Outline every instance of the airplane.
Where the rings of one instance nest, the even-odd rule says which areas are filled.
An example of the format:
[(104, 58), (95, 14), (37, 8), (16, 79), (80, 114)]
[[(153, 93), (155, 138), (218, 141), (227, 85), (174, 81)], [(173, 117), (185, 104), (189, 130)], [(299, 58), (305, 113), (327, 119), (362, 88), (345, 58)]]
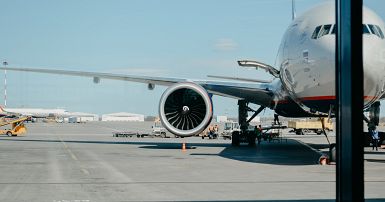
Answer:
[(6, 116), (18, 116), (16, 117), (22, 116), (26, 116), (34, 118), (44, 118), (56, 116), (67, 116), (69, 112), (67, 110), (61, 109), (51, 109), (31, 108), (4, 108), (0, 106), (0, 114), (3, 115), (3, 114)]
[[(249, 122), (262, 111), (266, 108), (270, 108), (280, 115), (286, 117), (329, 117), (334, 116), (335, 94), (335, 34), (336, 30), (334, 2), (330, 1), (320, 4), (295, 18), (288, 27), (282, 39), (274, 66), (251, 60), (241, 60), (237, 62), (241, 66), (264, 70), (274, 78), (270, 81), (256, 79), (232, 77), (228, 76), (210, 76), (220, 80), (202, 80), (130, 75), (51, 69), (8, 67), (1, 67), (0, 69), (7, 70), (54, 74), (87, 77), (93, 78), (94, 83), (99, 83), (101, 79), (109, 79), (143, 83), (147, 84), (149, 90), (154, 89), (155, 85), (168, 86), (159, 102), (159, 116), (164, 126), (173, 134), (184, 137), (192, 136), (200, 133), (208, 126), (212, 118), (213, 112), (212, 95), (234, 98), (238, 100), (239, 121), (242, 131), (232, 133), (232, 145), (238, 146), (242, 140), (251, 145), (255, 145), (255, 134), (246, 132)], [(384, 100), (385, 84), (385, 55), (384, 22), (377, 14), (368, 8), (363, 7), (363, 24), (364, 98), (364, 110), (369, 111), (369, 117), (365, 118), (369, 125), (378, 125), (380, 100)], [(254, 110), (249, 107), (249, 103), (260, 105), (259, 109)], [(247, 119), (249, 111), (255, 112), (253, 116)]]
[(5, 111), (0, 105), (0, 118), (14, 118), (22, 116), (22, 115), (18, 113), (11, 112)]

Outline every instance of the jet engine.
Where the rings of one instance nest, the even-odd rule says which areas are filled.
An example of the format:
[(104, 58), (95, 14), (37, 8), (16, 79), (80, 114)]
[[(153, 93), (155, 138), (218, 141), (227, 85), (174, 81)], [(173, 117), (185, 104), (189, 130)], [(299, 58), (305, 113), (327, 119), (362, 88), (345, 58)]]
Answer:
[(178, 136), (187, 137), (196, 135), (202, 132), (208, 125), (211, 121), (213, 113), (211, 98), (205, 89), (198, 84), (185, 82), (186, 83), (178, 83), (168, 88), (163, 94), (160, 100), (159, 109), (159, 115), (164, 127), (172, 133)]

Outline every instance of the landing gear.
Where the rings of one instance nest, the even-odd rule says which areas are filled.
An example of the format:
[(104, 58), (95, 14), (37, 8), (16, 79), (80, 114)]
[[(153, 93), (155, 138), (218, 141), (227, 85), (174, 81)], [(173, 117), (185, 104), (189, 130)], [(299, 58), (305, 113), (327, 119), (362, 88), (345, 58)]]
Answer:
[(369, 120), (368, 118), (364, 116), (364, 120), (367, 122), (368, 130), (370, 131), (377, 127), (379, 123), (380, 109), (380, 103), (381, 102), (377, 101), (370, 106), (369, 111)]
[(239, 134), (241, 132), (237, 131), (234, 131), (232, 134), (232, 140), (231, 138), (232, 142), (232, 146), (238, 146), (240, 145)]
[[(380, 102), (378, 101), (374, 103), (373, 103), (368, 110), (369, 114), (369, 115), (367, 118), (364, 114), (364, 120), (367, 124), (368, 130), (367, 134), (366, 132), (363, 133), (367, 136), (365, 138), (366, 140), (365, 145), (370, 145), (370, 144), (372, 141), (372, 131), (376, 129), (379, 124), (380, 112)], [(381, 138), (380, 142), (382, 142), (383, 139)]]
[[(320, 118), (322, 129), (322, 133), (324, 134), (329, 145), (329, 161), (331, 162), (335, 162), (336, 160), (336, 150), (335, 145), (337, 145), (333, 143), (332, 145), (330, 142), (328, 136), (325, 129), (325, 121), (329, 121), (330, 120), (329, 117), (325, 120), (325, 118)], [(318, 132), (317, 133), (318, 135)]]
[(336, 144), (334, 143), (332, 144), (330, 144), (329, 151), (329, 160), (332, 162), (336, 162), (336, 157), (337, 159), (336, 155), (337, 157), (336, 150)]
[[(255, 146), (256, 144), (256, 135), (254, 131), (248, 131), (249, 124), (251, 120), (257, 116), (265, 107), (261, 106), (258, 110), (254, 110), (249, 107), (248, 108), (248, 104), (249, 103), (244, 100), (238, 100), (238, 123), (239, 121), (241, 131), (234, 131), (232, 134), (232, 145), (235, 146), (239, 146), (241, 142), (247, 142), (249, 146)], [(249, 110), (255, 113), (247, 120), (248, 114)]]

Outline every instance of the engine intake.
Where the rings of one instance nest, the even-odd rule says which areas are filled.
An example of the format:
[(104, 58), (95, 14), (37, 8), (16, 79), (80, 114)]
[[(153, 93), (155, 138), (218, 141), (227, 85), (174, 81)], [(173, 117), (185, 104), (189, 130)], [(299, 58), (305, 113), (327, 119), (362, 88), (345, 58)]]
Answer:
[(208, 125), (211, 121), (213, 112), (211, 99), (206, 90), (198, 84), (192, 83), (178, 83), (169, 87), (163, 94), (160, 100), (159, 111), (160, 118), (164, 127), (174, 134), (179, 136), (186, 137), (196, 135), (202, 132)]

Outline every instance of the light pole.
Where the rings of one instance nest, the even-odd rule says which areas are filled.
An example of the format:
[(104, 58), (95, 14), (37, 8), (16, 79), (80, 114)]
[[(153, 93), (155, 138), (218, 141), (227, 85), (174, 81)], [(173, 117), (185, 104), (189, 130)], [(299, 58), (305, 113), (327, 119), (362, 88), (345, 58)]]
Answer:
[[(7, 107), (7, 70), (5, 69), (4, 71), (4, 107)], [(4, 61), (3, 63), (4, 69), (8, 65), (7, 61)]]

